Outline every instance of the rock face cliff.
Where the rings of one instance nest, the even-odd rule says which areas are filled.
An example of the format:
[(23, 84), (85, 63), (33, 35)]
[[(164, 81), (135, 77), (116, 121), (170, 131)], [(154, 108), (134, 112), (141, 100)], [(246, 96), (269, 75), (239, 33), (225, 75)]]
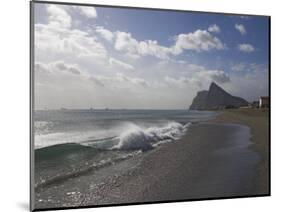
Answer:
[(225, 91), (215, 83), (213, 81), (210, 86), (208, 91), (199, 91), (193, 101), (189, 109), (192, 110), (205, 110), (220, 109), (227, 108), (244, 106), (248, 105), (248, 102), (242, 98), (233, 96)]

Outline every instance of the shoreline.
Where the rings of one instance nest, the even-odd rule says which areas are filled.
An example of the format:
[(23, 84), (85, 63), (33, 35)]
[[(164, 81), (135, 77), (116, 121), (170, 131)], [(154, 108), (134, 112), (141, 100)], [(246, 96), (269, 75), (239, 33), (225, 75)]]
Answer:
[(137, 202), (142, 202), (144, 203), (151, 202), (193, 200), (208, 198), (220, 198), (239, 197), (255, 195), (262, 195), (263, 193), (258, 190), (254, 182), (256, 170), (255, 168), (259, 160), (258, 155), (247, 147), (250, 145), (250, 131), (248, 127), (240, 125), (230, 124), (200, 123), (192, 126), (183, 138), (173, 143), (168, 143), (144, 155), (140, 163), (131, 173), (120, 177), (113, 184), (105, 186), (100, 199), (89, 199), (82, 205), (92, 205), (125, 204)]
[(269, 110), (251, 109), (246, 109), (230, 109), (222, 111), (213, 119), (208, 122), (213, 123), (228, 123), (241, 124), (250, 127), (252, 136), (251, 137), (252, 144), (250, 147), (260, 155), (261, 159), (258, 165), (258, 177), (256, 181), (259, 186), (259, 188), (263, 193), (268, 194), (270, 193), (269, 182), (270, 182), (269, 165), (269, 141)]
[[(256, 148), (267, 142), (258, 137), (255, 131), (264, 132), (255, 126), (257, 116), (253, 115), (249, 117), (241, 110), (232, 111), (228, 110), (220, 113), (213, 119), (205, 122), (195, 123), (191, 125), (184, 136), (179, 140), (161, 145), (154, 149), (97, 171), (90, 172), (85, 175), (69, 179), (62, 183), (48, 188), (37, 193), (36, 208), (68, 207), (83, 206), (98, 206), (116, 204), (126, 204), (168, 201), (195, 200), (207, 198), (224, 198), (263, 195), (268, 194), (267, 181), (263, 181), (268, 169), (264, 169), (266, 152), (263, 148), (263, 156)], [(263, 126), (264, 119), (261, 119), (259, 125)]]

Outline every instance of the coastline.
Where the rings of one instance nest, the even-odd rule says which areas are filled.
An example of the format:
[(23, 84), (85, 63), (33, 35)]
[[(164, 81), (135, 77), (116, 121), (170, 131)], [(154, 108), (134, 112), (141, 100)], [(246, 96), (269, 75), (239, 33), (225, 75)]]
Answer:
[[(99, 200), (94, 202), (99, 205), (141, 202), (145, 203), (150, 202), (193, 200), (208, 198), (239, 197), (257, 195), (261, 194), (256, 187), (254, 181), (256, 172), (255, 168), (258, 162), (258, 155), (248, 148), (250, 135), (249, 128), (241, 125), (206, 123), (200, 123), (192, 126), (181, 140), (164, 145), (160, 148), (150, 152), (144, 156), (138, 167), (128, 175), (123, 176), (110, 185), (104, 187), (104, 196)], [(92, 204), (94, 201), (89, 200), (86, 204)]]
[(269, 171), (269, 141), (269, 110), (252, 109), (232, 109), (221, 111), (215, 119), (210, 120), (210, 123), (232, 123), (245, 125), (250, 127), (252, 136), (251, 138), (252, 144), (250, 147), (259, 154), (261, 158), (258, 167), (258, 176), (256, 180), (259, 187), (260, 192), (264, 194), (269, 194), (270, 192), (269, 184), (270, 180)]
[(36, 208), (92, 206), (119, 204), (141, 203), (204, 199), (205, 198), (222, 198), (251, 196), (268, 194), (267, 181), (263, 181), (268, 169), (264, 168), (266, 164), (266, 149), (261, 148), (268, 143), (258, 135), (264, 132), (264, 114), (260, 117), (256, 114), (239, 110), (227, 110), (219, 113), (215, 118), (205, 122), (193, 123), (182, 138), (176, 141), (164, 144), (154, 149), (97, 171), (93, 171), (78, 177), (71, 178), (59, 184), (48, 187), (37, 194)]

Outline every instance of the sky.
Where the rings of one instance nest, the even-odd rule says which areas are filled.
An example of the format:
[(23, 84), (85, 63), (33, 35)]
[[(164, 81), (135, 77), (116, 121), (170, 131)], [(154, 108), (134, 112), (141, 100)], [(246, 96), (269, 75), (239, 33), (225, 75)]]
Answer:
[(232, 95), (239, 96), (250, 102), (268, 94), (269, 57), (268, 17), (258, 16), (232, 15), (176, 11), (152, 10), (89, 6), (78, 6), (38, 3), (34, 3), (34, 83), (35, 109), (58, 109), (62, 108), (79, 109), (85, 108), (140, 109), (187, 109), (198, 91), (207, 90), (211, 82), (215, 82)]

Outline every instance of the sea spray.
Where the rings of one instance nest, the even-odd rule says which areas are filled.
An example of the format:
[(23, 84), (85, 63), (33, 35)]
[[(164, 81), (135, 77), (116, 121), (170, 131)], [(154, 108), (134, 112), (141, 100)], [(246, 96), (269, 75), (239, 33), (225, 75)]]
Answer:
[(135, 137), (142, 138), (144, 142), (141, 146), (146, 149), (150, 145), (155, 146), (159, 141), (168, 140), (176, 140), (186, 128), (185, 124), (195, 122), (207, 120), (215, 114), (212, 112), (180, 110), (69, 110), (65, 111), (53, 110), (43, 111), (35, 111), (34, 124), (34, 145), (35, 149), (44, 148), (50, 146), (69, 143), (86, 144), (91, 144), (98, 143), (98, 148), (102, 148), (123, 147), (129, 149), (130, 139), (138, 149), (140, 144), (136, 145)]
[(169, 122), (169, 123), (162, 127), (149, 127), (151, 128), (144, 129), (136, 125), (132, 124), (130, 128), (126, 131), (121, 134), (118, 139), (118, 143), (114, 146), (113, 145), (112, 149), (127, 150), (140, 150), (145, 151), (151, 149), (159, 143), (167, 142), (179, 139), (186, 130), (189, 125), (189, 123), (184, 125), (181, 124), (176, 122)]

